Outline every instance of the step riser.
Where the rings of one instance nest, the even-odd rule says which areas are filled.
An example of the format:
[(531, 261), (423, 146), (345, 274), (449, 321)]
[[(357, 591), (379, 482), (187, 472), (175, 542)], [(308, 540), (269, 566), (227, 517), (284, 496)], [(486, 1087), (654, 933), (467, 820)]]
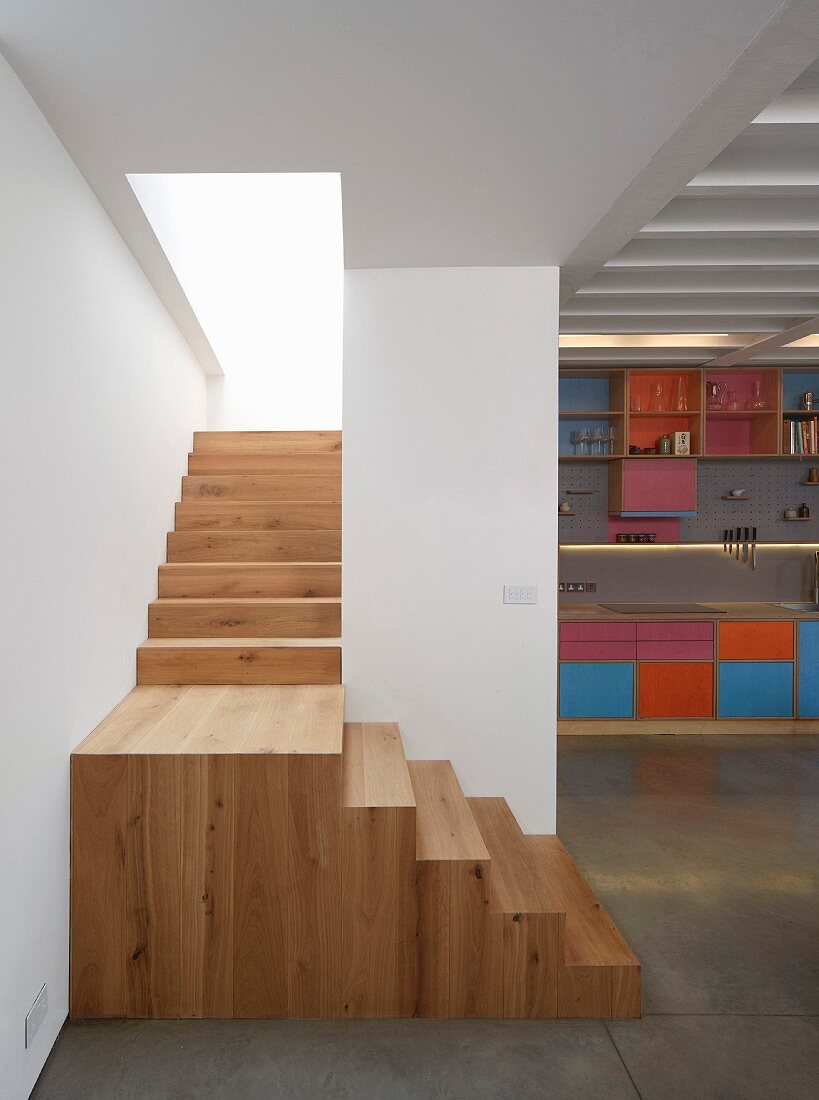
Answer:
[(244, 474), (317, 475), (341, 474), (341, 452), (302, 452), (294, 454), (204, 454), (194, 453), (189, 455), (188, 474), (193, 475), (230, 474)]
[(337, 597), (341, 595), (341, 566), (332, 564), (278, 563), (243, 565), (195, 563), (159, 567), (159, 598), (212, 598)]
[(336, 647), (287, 648), (219, 647), (216, 643), (214, 647), (140, 648), (137, 652), (137, 683), (141, 685), (315, 685), (340, 683), (340, 649)]
[(340, 431), (322, 431), (288, 432), (194, 432), (194, 452), (201, 454), (240, 454), (271, 453), (307, 451), (340, 451), (342, 446), (342, 436)]
[(243, 504), (230, 506), (214, 503), (180, 503), (176, 505), (175, 530), (328, 530), (341, 529), (341, 504), (322, 502), (287, 503), (277, 504), (247, 502)]
[(149, 637), (163, 638), (226, 637), (339, 638), (341, 631), (341, 612), (339, 604), (320, 604), (296, 603), (273, 608), (263, 605), (248, 608), (240, 604), (212, 606), (191, 605), (167, 607), (160, 603), (149, 606)]
[(341, 500), (341, 478), (336, 475), (305, 475), (246, 474), (182, 476), (182, 502), (202, 500), (209, 501), (322, 501), (337, 502)]
[(341, 533), (336, 531), (323, 532), (171, 532), (168, 537), (168, 562), (262, 562), (285, 561), (303, 562), (308, 561), (335, 562), (341, 559)]

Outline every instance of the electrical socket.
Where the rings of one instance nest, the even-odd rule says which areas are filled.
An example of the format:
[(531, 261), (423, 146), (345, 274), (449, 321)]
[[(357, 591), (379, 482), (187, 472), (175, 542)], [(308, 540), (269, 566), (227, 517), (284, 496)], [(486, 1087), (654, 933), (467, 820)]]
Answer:
[(537, 604), (537, 586), (505, 585), (503, 592), (503, 602), (506, 604)]
[(44, 983), (34, 1003), (25, 1018), (25, 1049), (29, 1048), (38, 1030), (45, 1019), (48, 1012), (47, 984)]

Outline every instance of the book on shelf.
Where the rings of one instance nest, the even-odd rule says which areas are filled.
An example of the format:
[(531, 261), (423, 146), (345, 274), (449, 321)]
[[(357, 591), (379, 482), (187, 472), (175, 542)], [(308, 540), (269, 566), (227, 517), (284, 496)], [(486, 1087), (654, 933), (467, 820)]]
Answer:
[(807, 418), (791, 419), (787, 422), (788, 426), (786, 433), (785, 443), (786, 453), (793, 455), (819, 455), (819, 416), (814, 416)]

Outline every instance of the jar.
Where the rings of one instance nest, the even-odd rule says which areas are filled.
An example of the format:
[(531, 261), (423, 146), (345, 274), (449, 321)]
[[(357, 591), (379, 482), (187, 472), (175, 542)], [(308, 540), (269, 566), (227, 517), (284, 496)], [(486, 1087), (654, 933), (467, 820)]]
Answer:
[(807, 503), (803, 502), (799, 507), (798, 512), (798, 517), (801, 518), (806, 519), (810, 518), (810, 510)]
[(658, 451), (660, 455), (666, 456), (670, 456), (672, 452), (672, 443), (669, 435), (664, 435), (658, 439)]

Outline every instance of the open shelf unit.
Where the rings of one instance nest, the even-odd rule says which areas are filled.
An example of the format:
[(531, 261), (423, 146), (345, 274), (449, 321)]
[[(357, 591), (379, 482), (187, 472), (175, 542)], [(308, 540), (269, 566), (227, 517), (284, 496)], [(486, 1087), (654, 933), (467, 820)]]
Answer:
[[(623, 458), (656, 458), (664, 461), (684, 456), (629, 454), (629, 447), (657, 447), (660, 436), (685, 431), (690, 435), (690, 457), (702, 460), (769, 459), (802, 460), (819, 457), (815, 452), (790, 453), (790, 421), (816, 421), (819, 442), (819, 407), (810, 411), (800, 408), (802, 393), (813, 392), (819, 405), (819, 369), (784, 367), (744, 367), (713, 370), (706, 368), (564, 368), (559, 372), (559, 456), (561, 461), (610, 461)], [(595, 446), (595, 427), (609, 430), (611, 443)], [(584, 445), (571, 433), (588, 432), (591, 446)], [(738, 406), (715, 408), (714, 388), (722, 401)], [(607, 445), (608, 453), (600, 453)]]

